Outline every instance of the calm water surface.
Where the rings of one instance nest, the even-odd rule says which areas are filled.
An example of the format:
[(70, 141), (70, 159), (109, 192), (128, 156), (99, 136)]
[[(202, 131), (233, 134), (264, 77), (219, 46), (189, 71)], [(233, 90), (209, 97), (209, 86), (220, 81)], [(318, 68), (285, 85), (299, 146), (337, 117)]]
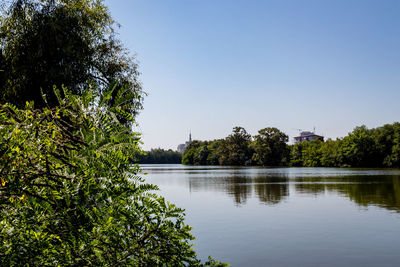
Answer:
[(162, 195), (169, 201), (186, 209), (187, 223), (194, 227), (193, 233), (196, 237), (195, 249), (201, 258), (205, 259), (210, 255), (233, 266), (400, 266), (400, 170), (383, 170), (320, 168), (241, 168), (170, 165), (143, 165), (147, 181), (160, 187)]

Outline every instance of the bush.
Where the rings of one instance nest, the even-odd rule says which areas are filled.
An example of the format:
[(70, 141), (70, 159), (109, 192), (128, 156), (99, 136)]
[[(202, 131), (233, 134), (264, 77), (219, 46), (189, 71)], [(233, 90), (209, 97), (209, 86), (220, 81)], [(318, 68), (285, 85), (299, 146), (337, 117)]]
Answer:
[[(80, 266), (93, 265), (98, 266), (111, 265), (152, 266), (169, 265), (178, 266), (189, 265), (197, 266), (201, 265), (189, 241), (193, 239), (189, 226), (185, 224), (183, 211), (154, 193), (157, 187), (146, 183), (139, 175), (140, 169), (138, 165), (131, 165), (130, 162), (140, 150), (138, 146), (140, 141), (139, 135), (120, 123), (118, 117), (122, 116), (127, 120), (132, 120), (132, 116), (126, 113), (117, 105), (109, 105), (113, 89), (108, 90), (102, 95), (97, 95), (88, 89), (79, 97), (71, 94), (64, 89), (65, 98), (61, 99), (59, 91), (55, 90), (60, 105), (54, 108), (34, 109), (33, 103), (27, 103), (25, 109), (18, 109), (11, 104), (0, 105), (0, 207), (0, 266), (27, 265), (76, 265)], [(211, 259), (204, 264), (213, 265), (223, 265)]]

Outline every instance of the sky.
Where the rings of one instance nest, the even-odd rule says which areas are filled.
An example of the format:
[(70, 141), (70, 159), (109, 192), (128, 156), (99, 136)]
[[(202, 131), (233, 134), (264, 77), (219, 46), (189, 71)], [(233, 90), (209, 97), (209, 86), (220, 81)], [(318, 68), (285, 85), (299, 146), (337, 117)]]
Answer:
[(298, 129), (311, 130), (315, 127), (317, 133), (333, 139), (345, 136), (357, 126), (363, 125), (372, 128), (400, 120), (400, 1), (337, 0), (333, 1), (317, 0), (278, 0), (274, 1), (236, 0), (108, 0), (104, 3), (109, 7), (113, 18), (122, 26), (118, 30), (120, 39), (139, 63), (140, 79), (147, 94), (144, 103), (144, 109), (138, 117), (138, 131), (142, 132), (143, 147), (146, 151), (152, 148), (176, 149), (179, 144), (187, 141), (190, 130), (194, 140), (210, 140), (223, 138), (230, 134), (235, 126), (242, 126), (253, 136), (262, 128), (275, 127), (288, 134), (291, 140), (299, 133)]

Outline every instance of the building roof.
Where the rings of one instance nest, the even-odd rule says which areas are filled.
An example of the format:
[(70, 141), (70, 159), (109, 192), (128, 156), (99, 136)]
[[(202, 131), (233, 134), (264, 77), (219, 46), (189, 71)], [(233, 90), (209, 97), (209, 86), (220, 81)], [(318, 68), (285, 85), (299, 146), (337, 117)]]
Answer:
[(295, 138), (312, 137), (310, 136), (322, 137), (324, 137), (319, 135), (313, 134), (309, 134), (311, 135), (302, 135), (294, 137)]

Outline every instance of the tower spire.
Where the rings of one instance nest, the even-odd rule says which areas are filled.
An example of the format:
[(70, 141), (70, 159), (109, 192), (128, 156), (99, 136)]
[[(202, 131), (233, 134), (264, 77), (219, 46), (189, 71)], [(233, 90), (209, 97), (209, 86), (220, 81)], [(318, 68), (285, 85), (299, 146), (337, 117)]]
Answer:
[(189, 143), (192, 142), (191, 134), (191, 130), (190, 129), (189, 138)]

